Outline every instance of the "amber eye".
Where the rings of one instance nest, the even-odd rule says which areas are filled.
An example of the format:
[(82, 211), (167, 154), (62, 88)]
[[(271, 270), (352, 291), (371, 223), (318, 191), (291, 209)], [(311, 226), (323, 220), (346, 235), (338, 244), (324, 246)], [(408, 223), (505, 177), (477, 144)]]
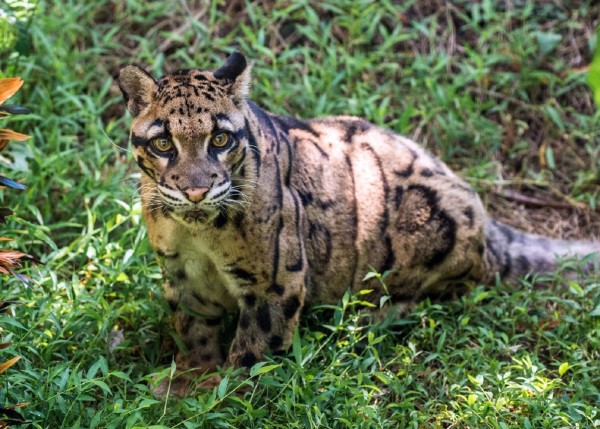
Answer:
[(163, 138), (159, 138), (154, 140), (153, 140), (151, 144), (158, 152), (167, 152), (173, 149), (173, 144), (170, 140)]
[(223, 147), (228, 143), (229, 139), (229, 137), (227, 133), (223, 132), (219, 132), (212, 137), (211, 142), (212, 145), (218, 148), (222, 148)]

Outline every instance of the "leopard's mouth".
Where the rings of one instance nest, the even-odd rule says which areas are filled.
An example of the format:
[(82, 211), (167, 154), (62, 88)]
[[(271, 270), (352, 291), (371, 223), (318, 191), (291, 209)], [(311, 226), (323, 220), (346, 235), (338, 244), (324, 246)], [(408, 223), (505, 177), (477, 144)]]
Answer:
[(187, 209), (181, 210), (177, 210), (172, 212), (172, 216), (177, 220), (181, 222), (186, 224), (205, 223), (209, 222), (217, 216), (219, 212), (215, 207), (207, 206), (201, 207), (194, 207)]

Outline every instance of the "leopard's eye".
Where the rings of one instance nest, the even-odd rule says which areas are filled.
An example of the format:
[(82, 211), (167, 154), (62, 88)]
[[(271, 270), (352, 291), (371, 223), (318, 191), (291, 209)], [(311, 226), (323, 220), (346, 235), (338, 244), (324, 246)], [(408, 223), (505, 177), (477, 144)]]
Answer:
[(221, 148), (225, 146), (229, 141), (229, 136), (227, 133), (223, 132), (219, 132), (212, 137), (211, 142), (212, 145), (218, 148)]
[(173, 148), (173, 144), (170, 140), (163, 138), (157, 138), (159, 139), (154, 139), (151, 143), (155, 150), (159, 152), (167, 152), (172, 150)]

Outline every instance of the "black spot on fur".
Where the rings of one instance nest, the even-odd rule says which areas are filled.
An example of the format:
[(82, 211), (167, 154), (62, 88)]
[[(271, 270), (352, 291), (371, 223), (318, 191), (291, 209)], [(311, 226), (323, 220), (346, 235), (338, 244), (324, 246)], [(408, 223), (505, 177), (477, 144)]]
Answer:
[(275, 295), (281, 296), (283, 295), (285, 290), (283, 286), (279, 284), (275, 283), (272, 283), (267, 290), (267, 292), (277, 294)]
[(281, 349), (283, 344), (283, 340), (282, 337), (277, 335), (273, 335), (270, 339), (269, 343), (269, 347), (272, 351), (276, 351)]
[(249, 283), (251, 284), (255, 284), (257, 280), (255, 276), (251, 273), (243, 269), (239, 268), (235, 268), (230, 271), (232, 275), (233, 275), (239, 279)]
[(204, 336), (200, 336), (198, 339), (198, 344), (203, 347), (207, 345), (208, 343), (208, 337)]
[(243, 298), (245, 305), (249, 307), (253, 307), (256, 303), (256, 295), (252, 293), (250, 293), (248, 294), (243, 296)]
[(381, 274), (392, 269), (395, 261), (395, 257), (390, 237), (386, 234), (384, 242), (384, 250), (385, 258), (383, 262), (379, 271)]
[(399, 209), (400, 205), (401, 205), (403, 197), (404, 189), (402, 186), (397, 186), (395, 189), (395, 193), (394, 197), (395, 207), (397, 209)]
[(394, 174), (398, 176), (399, 177), (406, 178), (412, 175), (414, 171), (414, 163), (417, 158), (417, 153), (412, 150), (410, 150), (412, 158), (409, 164), (405, 169), (401, 170), (394, 170)]
[(257, 361), (257, 357), (254, 353), (250, 352), (246, 352), (242, 357), (240, 360), (240, 365), (244, 367), (249, 368), (253, 366)]
[(244, 239), (246, 238), (246, 233), (244, 229), (242, 228), (244, 219), (244, 212), (239, 212), (234, 216), (233, 223), (234, 227), (239, 231)]
[(435, 174), (429, 169), (423, 169), (420, 174), (424, 177), (431, 177)]
[(191, 295), (197, 302), (199, 304), (203, 306), (207, 305), (206, 304), (206, 300), (195, 291), (192, 291)]
[(167, 301), (170, 309), (173, 313), (174, 312), (177, 310), (178, 306), (178, 301), (173, 299), (168, 299)]
[(510, 255), (507, 251), (505, 252), (504, 253), (504, 266), (500, 274), (502, 278), (503, 277), (506, 277), (511, 272), (512, 264), (512, 260)]
[(249, 314), (243, 313), (240, 316), (238, 324), (239, 324), (239, 326), (242, 330), (246, 330), (248, 329), (250, 325), (250, 321), (248, 315)]
[(186, 274), (184, 270), (177, 270), (175, 273), (175, 278), (178, 280), (182, 281), (186, 279), (187, 278)]
[(428, 214), (427, 218), (417, 219), (408, 214), (398, 221), (397, 225), (398, 229), (410, 234), (419, 234), (421, 238), (420, 248), (416, 250), (415, 257), (421, 259), (413, 261), (415, 264), (422, 263), (429, 269), (433, 268), (443, 262), (448, 253), (452, 251), (456, 242), (456, 221), (444, 211), (439, 209), (437, 192), (432, 188), (422, 185), (415, 184), (408, 187), (404, 198), (407, 201), (412, 200), (423, 209), (423, 214)]
[(477, 245), (477, 251), (478, 255), (483, 256), (485, 250), (485, 246), (481, 243)]
[(148, 144), (148, 141), (144, 138), (132, 133), (131, 140), (132, 144), (135, 148), (144, 147)]
[(417, 192), (426, 200), (426, 204), (431, 208), (431, 214), (430, 219), (432, 218), (434, 213), (437, 209), (438, 204), (438, 200), (437, 191), (429, 187), (423, 185), (413, 184), (408, 187), (408, 192)]
[(228, 216), (226, 212), (224, 211), (220, 211), (216, 218), (215, 218), (213, 222), (213, 226), (217, 229), (221, 229), (227, 224), (228, 220)]
[(313, 196), (311, 192), (307, 190), (298, 190), (298, 194), (301, 200), (303, 206), (306, 206), (311, 204), (313, 200)]
[(474, 213), (472, 207), (468, 207), (464, 209), (463, 213), (468, 220), (469, 222), (469, 228), (473, 228), (474, 224)]
[(266, 303), (259, 306), (256, 311), (256, 317), (258, 325), (261, 330), (266, 333), (270, 332), (272, 327), (271, 324), (271, 317), (269, 307)]
[(314, 263), (312, 268), (318, 273), (324, 273), (327, 269), (331, 257), (332, 249), (332, 240), (330, 231), (326, 226), (314, 221), (309, 221), (309, 229), (308, 236), (309, 240), (306, 244), (308, 252), (312, 257)]
[(200, 355), (200, 359), (205, 362), (211, 361), (213, 357), (212, 354), (208, 353), (207, 353)]
[(362, 119), (357, 119), (345, 125), (345, 134), (343, 140), (348, 143), (351, 143), (355, 135), (362, 133), (366, 131), (372, 127), (370, 123)]
[(300, 306), (300, 302), (299, 298), (295, 295), (288, 297), (283, 303), (283, 312), (284, 316), (288, 319), (292, 318), (296, 313), (298, 310)]
[(439, 234), (441, 245), (433, 254), (425, 264), (430, 269), (442, 263), (447, 255), (449, 253), (453, 250), (456, 240), (456, 223), (445, 211), (436, 211), (438, 212), (433, 216), (438, 219), (439, 225)]
[(206, 318), (204, 320), (207, 326), (217, 326), (221, 324), (222, 320), (221, 318)]
[(521, 255), (516, 258), (514, 262), (516, 269), (517, 270), (519, 274), (528, 274), (531, 269), (531, 265), (529, 261), (524, 255)]

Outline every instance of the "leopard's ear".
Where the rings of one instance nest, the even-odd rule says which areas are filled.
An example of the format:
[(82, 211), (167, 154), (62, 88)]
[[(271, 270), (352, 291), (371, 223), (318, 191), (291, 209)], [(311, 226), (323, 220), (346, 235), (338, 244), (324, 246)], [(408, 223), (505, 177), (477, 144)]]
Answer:
[(119, 81), (119, 86), (123, 94), (127, 104), (128, 109), (135, 118), (147, 105), (151, 103), (156, 92), (157, 86), (156, 82), (146, 71), (139, 67), (134, 65), (129, 65), (120, 70), (118, 81)]
[(232, 89), (231, 93), (235, 99), (239, 101), (243, 100), (248, 95), (249, 91), (251, 72), (251, 65), (248, 64), (244, 55), (238, 52), (235, 52), (230, 55), (222, 66), (213, 73), (216, 79), (228, 81), (232, 85)]

